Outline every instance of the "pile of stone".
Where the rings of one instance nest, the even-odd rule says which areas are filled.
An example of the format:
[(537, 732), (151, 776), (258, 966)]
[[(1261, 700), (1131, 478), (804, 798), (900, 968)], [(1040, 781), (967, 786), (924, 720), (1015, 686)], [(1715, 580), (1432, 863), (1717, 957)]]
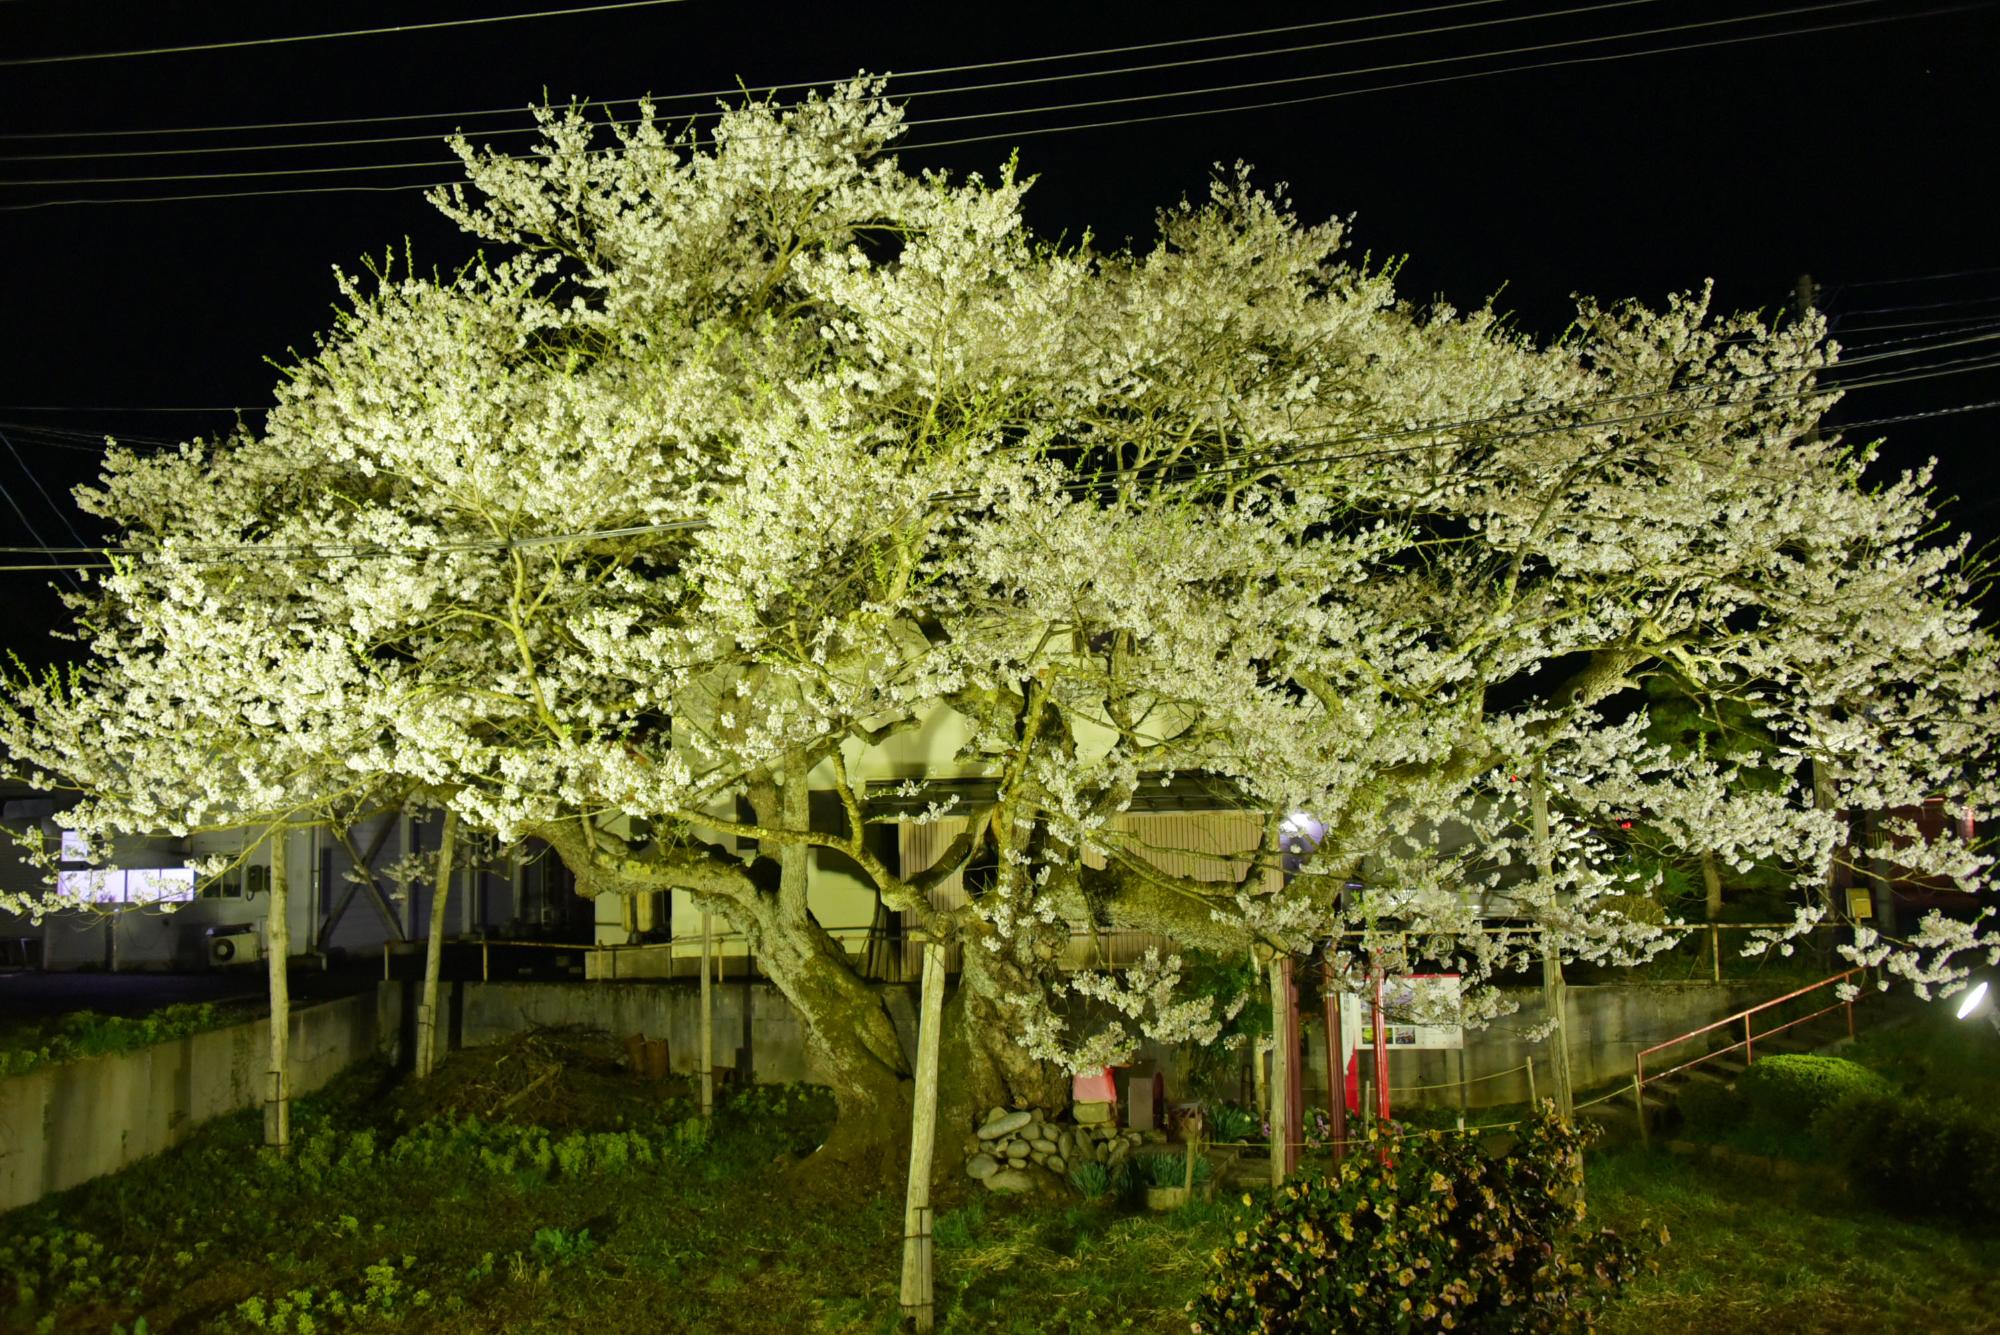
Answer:
[(993, 1191), (1005, 1193), (1031, 1191), (1037, 1184), (1036, 1169), (1063, 1179), (1073, 1164), (1094, 1161), (1116, 1168), (1140, 1145), (1164, 1142), (1164, 1132), (1121, 1129), (1110, 1123), (1110, 1104), (1077, 1104), (1078, 1117), (1091, 1119), (1091, 1124), (1071, 1125), (1049, 1121), (1041, 1109), (991, 1108), (967, 1146), (967, 1174)]

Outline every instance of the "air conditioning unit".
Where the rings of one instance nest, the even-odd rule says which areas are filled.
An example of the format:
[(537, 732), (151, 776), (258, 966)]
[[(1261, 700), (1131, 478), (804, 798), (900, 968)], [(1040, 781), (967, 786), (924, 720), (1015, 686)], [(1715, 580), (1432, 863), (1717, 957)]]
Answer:
[(254, 924), (243, 924), (238, 926), (207, 929), (206, 957), (210, 967), (223, 967), (260, 962), (263, 958), (262, 936)]

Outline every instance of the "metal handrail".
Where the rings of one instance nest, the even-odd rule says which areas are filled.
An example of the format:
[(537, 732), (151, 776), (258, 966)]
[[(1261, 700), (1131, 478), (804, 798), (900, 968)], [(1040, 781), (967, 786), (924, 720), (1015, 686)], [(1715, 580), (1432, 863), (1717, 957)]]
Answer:
[[(1845, 1009), (1849, 1038), (1854, 1036), (1853, 1000), (1847, 997), (1761, 1032), (1754, 1031), (1753, 1017), (1762, 1012), (1822, 989), (1848, 982), (1865, 971), (1859, 967), (1847, 970), (1638, 1051), (1635, 1055), (1635, 1070), (1631, 1089), (1643, 1138), (1647, 1131), (1647, 1119), (1643, 1099), (1645, 1086), (1649, 1081), (1658, 1082), (1741, 1048), (1744, 1052), (1746, 1065), (1754, 1062), (1756, 1040), (1765, 1039), (1841, 1008)], [(1648, 1076), (1644, 1068), (1647, 1057), (1741, 1021), (1744, 1037), (1724, 1047), (1713, 1049), (1691, 1060)]]

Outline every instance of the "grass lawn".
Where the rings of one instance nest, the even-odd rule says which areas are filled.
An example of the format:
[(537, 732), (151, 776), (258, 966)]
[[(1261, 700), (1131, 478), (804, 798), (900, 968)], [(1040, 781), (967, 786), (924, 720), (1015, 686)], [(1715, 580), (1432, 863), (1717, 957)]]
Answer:
[[(432, 1083), (416, 1091), (364, 1070), (299, 1108), (295, 1158), (281, 1165), (260, 1155), (254, 1115), (214, 1122), (176, 1152), (0, 1219), (0, 1331), (299, 1331), (888, 1332), (896, 1328), (901, 1202), (801, 1183), (797, 1156), (817, 1142), (831, 1110), (822, 1091), (760, 1086), (732, 1100), (708, 1139), (679, 1089), (632, 1080), (582, 1040), (457, 1053)], [(1989, 1330), (2000, 1241), (1887, 1218), (1845, 1202), (1670, 1157), (1631, 1151), (1596, 1156), (1590, 1171), (1592, 1211), (1614, 1225), (1662, 1222), (1674, 1233), (1657, 1275), (1639, 1282), (1606, 1316), (1608, 1331)], [(944, 1332), (1179, 1331), (1210, 1254), (1249, 1213), (1235, 1197), (1156, 1217), (1125, 1204), (997, 1198), (968, 1183), (938, 1201), (936, 1271)]]

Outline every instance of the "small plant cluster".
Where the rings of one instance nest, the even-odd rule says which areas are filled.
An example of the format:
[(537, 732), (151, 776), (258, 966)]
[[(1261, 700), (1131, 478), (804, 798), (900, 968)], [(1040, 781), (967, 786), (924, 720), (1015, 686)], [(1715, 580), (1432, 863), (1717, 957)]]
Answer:
[(1640, 1262), (1634, 1246), (1608, 1230), (1588, 1231), (1582, 1194), (1582, 1135), (1546, 1111), (1525, 1127), (1517, 1148), (1501, 1160), (1487, 1157), (1471, 1137), (1435, 1132), (1391, 1143), (1372, 1130), (1366, 1146), (1328, 1175), (1299, 1179), (1273, 1193), (1261, 1218), (1215, 1253), (1211, 1278), (1188, 1308), (1201, 1335), (1296, 1335), (1342, 1329), (1394, 1332), (1452, 1330), (1530, 1332), (1590, 1329), (1592, 1296), (1611, 1293), (1635, 1273)]
[(1204, 1106), (1207, 1137), (1214, 1142), (1226, 1144), (1242, 1143), (1262, 1137), (1262, 1122), (1258, 1114), (1251, 1110), (1232, 1103), (1218, 1102)]
[(1130, 1182), (1129, 1163), (1114, 1164), (1086, 1160), (1078, 1163), (1070, 1169), (1068, 1176), (1070, 1182), (1087, 1201), (1099, 1201), (1124, 1192)]
[[(1187, 1184), (1187, 1163), (1184, 1153), (1158, 1152), (1137, 1156), (1135, 1172), (1144, 1185), (1156, 1187), (1180, 1187)], [(1206, 1184), (1212, 1173), (1207, 1157), (1197, 1156), (1194, 1163), (1193, 1184), (1198, 1187)]]
[(105, 1054), (130, 1051), (220, 1026), (237, 1018), (206, 1002), (169, 1005), (139, 1018), (110, 1016), (88, 1011), (73, 1012), (37, 1030), (16, 1037), (0, 1050), (0, 1077), (24, 1073), (36, 1067)]
[(471, 1116), (463, 1120), (435, 1119), (412, 1128), (383, 1150), (378, 1150), (373, 1133), (364, 1129), (343, 1135), (330, 1129), (315, 1130), (299, 1142), (290, 1161), (271, 1160), (275, 1168), (313, 1186), (371, 1168), (379, 1163), (422, 1169), (475, 1167), (495, 1176), (526, 1175), (541, 1178), (619, 1174), (640, 1166), (651, 1167), (693, 1149), (679, 1134), (630, 1130), (590, 1133), (576, 1132), (553, 1138), (545, 1128), (484, 1121)]
[(355, 1297), (338, 1288), (322, 1291), (309, 1287), (291, 1290), (274, 1297), (255, 1295), (237, 1304), (235, 1314), (242, 1326), (279, 1335), (309, 1335), (371, 1318), (392, 1318), (431, 1306), (434, 1298), (428, 1289), (410, 1287), (405, 1274), (417, 1263), (413, 1255), (404, 1255), (399, 1258), (385, 1258), (364, 1268)]
[(744, 1086), (728, 1096), (724, 1104), (726, 1111), (739, 1117), (755, 1119), (784, 1119), (803, 1116), (828, 1121), (835, 1115), (832, 1092), (825, 1086), (799, 1082), (782, 1084), (756, 1084)]
[[(0, 1246), (0, 1273), (13, 1282), (14, 1291), (10, 1300), (16, 1315), (56, 1306), (130, 1297), (141, 1268), (138, 1258), (109, 1251), (101, 1239), (89, 1232), (57, 1226), (20, 1236)], [(0, 1306), (0, 1328), (7, 1328), (8, 1306)]]

